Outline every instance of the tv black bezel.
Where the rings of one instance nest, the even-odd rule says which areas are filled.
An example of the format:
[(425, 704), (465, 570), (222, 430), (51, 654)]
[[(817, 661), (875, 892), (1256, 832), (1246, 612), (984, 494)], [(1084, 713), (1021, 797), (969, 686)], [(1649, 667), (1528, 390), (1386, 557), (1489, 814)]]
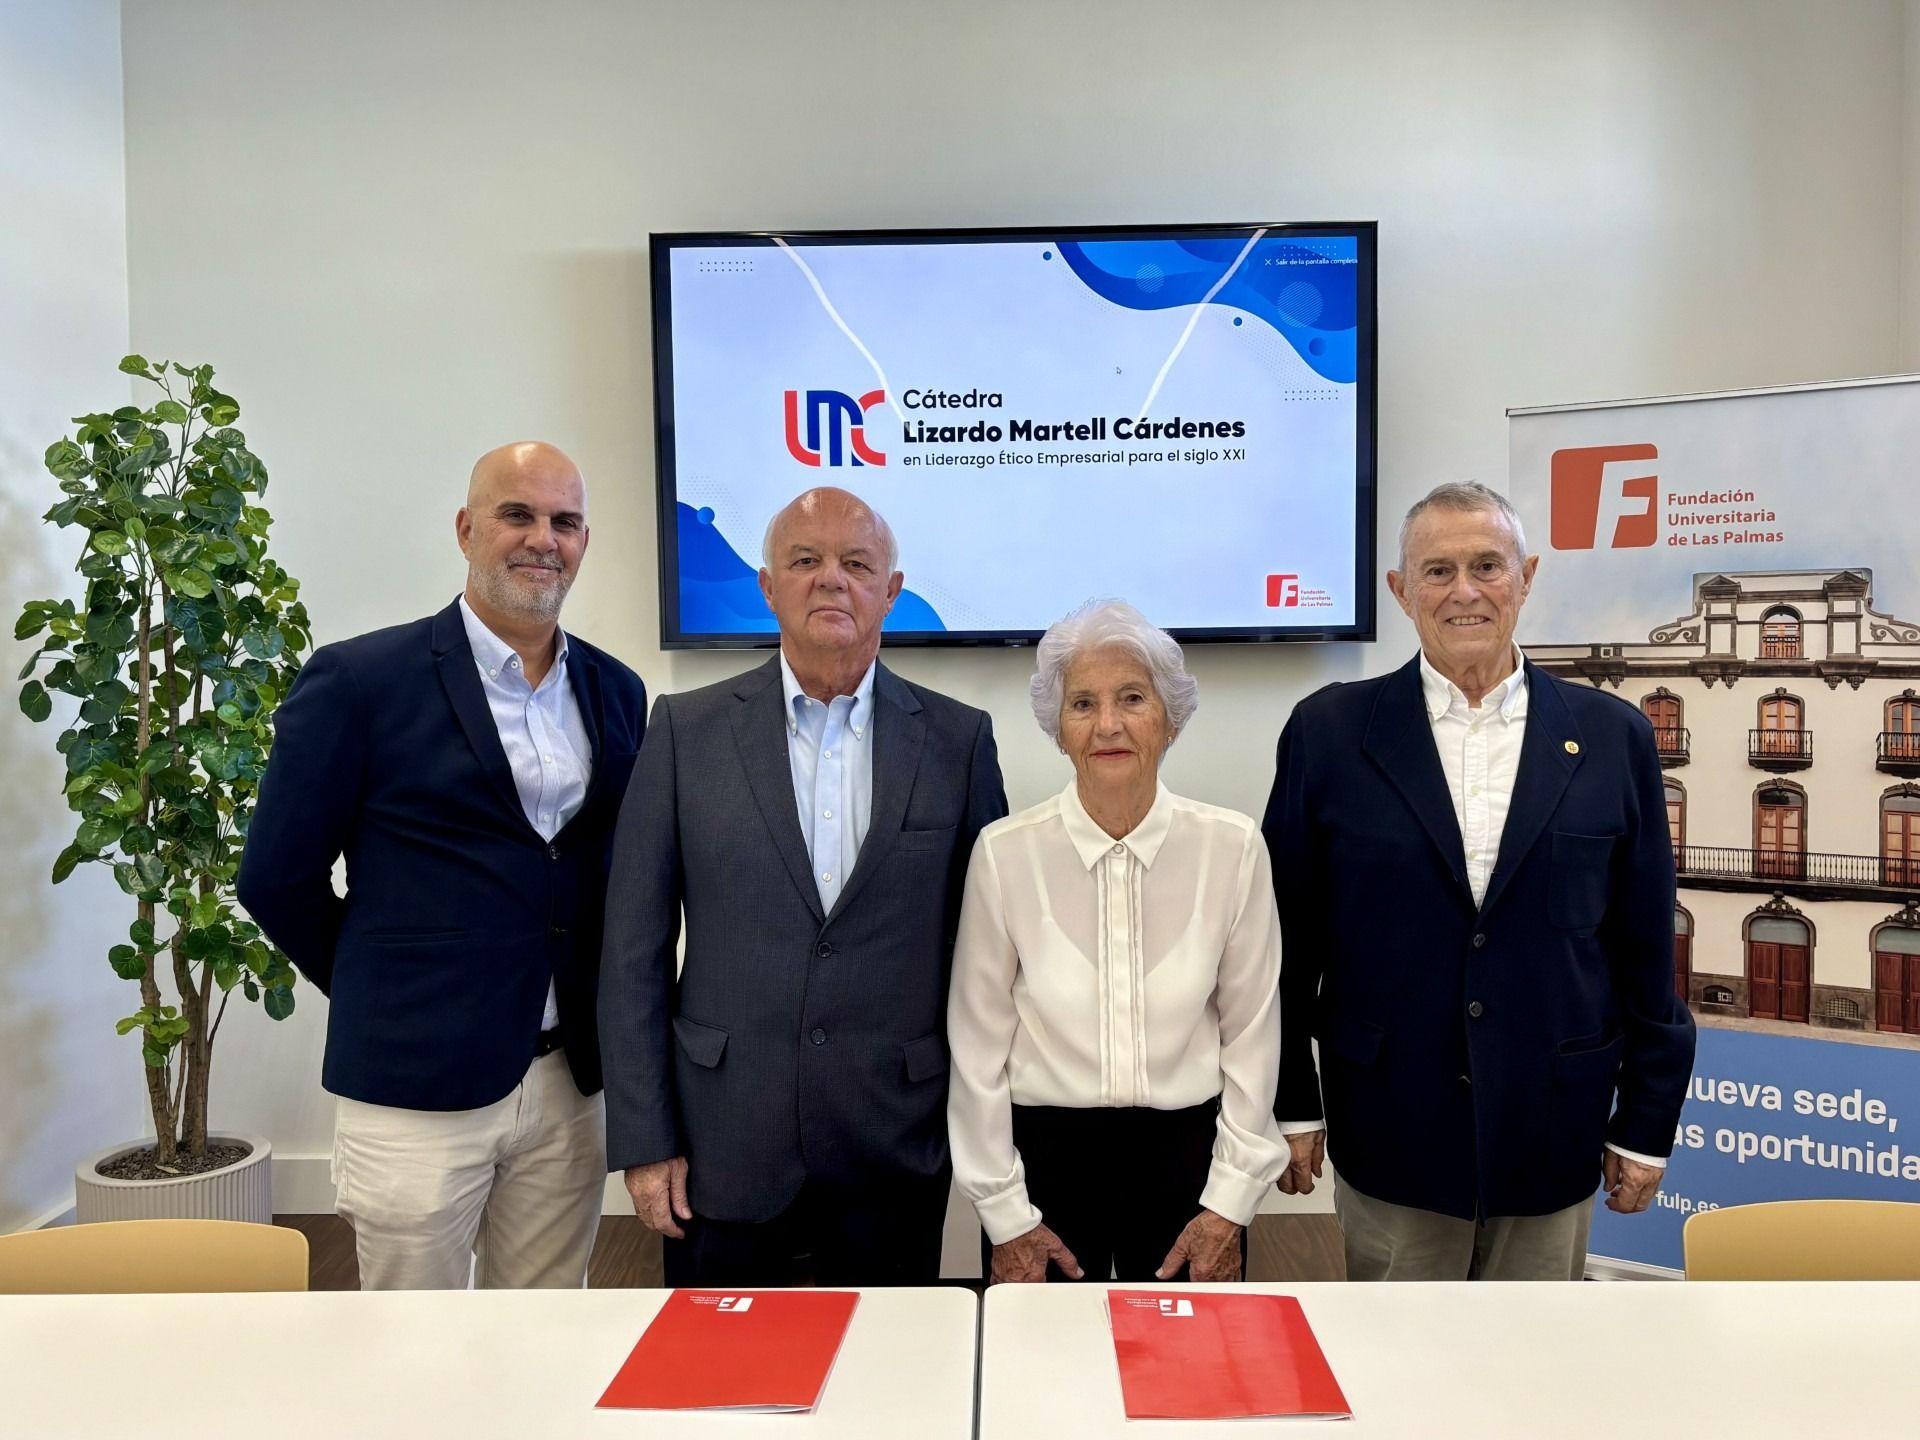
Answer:
[[(974, 243), (1044, 237), (1058, 240), (1163, 238), (1173, 235), (1247, 235), (1257, 230), (1304, 238), (1330, 236), (1354, 238), (1357, 249), (1356, 310), (1357, 314), (1354, 624), (1306, 629), (1294, 627), (1167, 627), (1180, 644), (1279, 644), (1377, 640), (1376, 585), (1378, 502), (1376, 467), (1377, 404), (1377, 221), (1083, 225), (884, 229), (657, 232), (648, 235), (656, 453), (656, 495), (661, 645), (662, 650), (771, 649), (778, 644), (778, 634), (684, 633), (679, 623), (677, 476), (673, 413), (670, 255), (676, 250), (775, 242), (857, 244), (957, 242)], [(1015, 648), (1037, 644), (1044, 630), (883, 633), (882, 647)]]

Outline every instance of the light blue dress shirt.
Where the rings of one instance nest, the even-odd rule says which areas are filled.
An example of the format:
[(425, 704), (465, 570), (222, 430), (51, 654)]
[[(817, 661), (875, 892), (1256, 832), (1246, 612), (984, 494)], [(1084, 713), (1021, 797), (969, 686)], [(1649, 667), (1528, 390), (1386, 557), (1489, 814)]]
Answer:
[[(537, 689), (528, 684), (519, 655), (472, 611), (463, 594), (459, 606), (481, 682), (527, 821), (545, 840), (551, 841), (583, 805), (592, 769), (591, 741), (572, 686), (567, 666), (568, 642), (565, 631), (558, 632), (554, 662)], [(550, 982), (541, 1028), (553, 1029), (558, 1022), (556, 994)]]
[(789, 756), (798, 816), (823, 910), (830, 913), (856, 860), (870, 824), (872, 800), (873, 712), (872, 698), (876, 663), (870, 665), (853, 695), (836, 697), (827, 705), (804, 694), (782, 651), (780, 664), (786, 711)]

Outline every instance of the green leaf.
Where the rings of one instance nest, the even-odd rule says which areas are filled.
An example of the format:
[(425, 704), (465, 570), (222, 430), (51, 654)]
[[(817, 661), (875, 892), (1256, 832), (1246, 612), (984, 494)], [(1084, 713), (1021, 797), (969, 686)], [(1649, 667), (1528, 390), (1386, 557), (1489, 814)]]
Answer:
[(118, 369), (122, 372), (127, 374), (151, 377), (151, 367), (145, 357), (137, 354), (131, 354), (126, 356), (119, 362)]
[(240, 415), (240, 408), (237, 402), (231, 397), (218, 392), (210, 392), (207, 401), (201, 408), (201, 412), (211, 426), (229, 426)]
[(17, 641), (27, 641), (48, 627), (50, 617), (36, 605), (30, 604), (16, 621), (13, 638)]
[(166, 876), (165, 865), (156, 854), (139, 854), (134, 861), (135, 870), (146, 893), (159, 893), (163, 888)]
[(116, 945), (111, 948), (108, 954), (109, 963), (120, 978), (131, 980), (141, 979), (147, 968), (146, 957), (130, 945)]
[(97, 854), (114, 844), (125, 830), (125, 820), (119, 817), (108, 814), (93, 816), (84, 821), (77, 829), (74, 843), (86, 852)]
[(189, 412), (185, 406), (174, 400), (167, 399), (159, 402), (152, 408), (155, 418), (166, 423), (183, 424), (189, 419)]
[(135, 540), (144, 538), (147, 532), (146, 522), (137, 515), (126, 518), (123, 528), (128, 537)]
[(20, 710), (31, 720), (37, 722), (43, 721), (50, 717), (52, 706), (51, 699), (41, 682), (35, 680), (29, 682), (22, 688), (19, 699)]
[(105, 530), (93, 533), (90, 542), (93, 548), (103, 554), (118, 556), (128, 553), (131, 547), (127, 538), (121, 531)]
[(81, 861), (89, 857), (76, 845), (68, 845), (58, 856), (52, 868), (51, 877), (52, 883), (58, 884), (66, 879)]
[(191, 913), (191, 924), (197, 928), (206, 928), (216, 923), (219, 912), (219, 898), (217, 894), (200, 895), (195, 901)]
[(168, 585), (174, 592), (196, 599), (203, 599), (213, 591), (213, 580), (209, 574), (196, 566), (167, 572), (165, 578)]
[(155, 946), (155, 934), (152, 921), (142, 918), (136, 918), (129, 927), (129, 938), (135, 945), (150, 950)]
[(272, 986), (264, 992), (263, 1007), (268, 1016), (277, 1021), (284, 1020), (292, 1014), (295, 1008), (295, 999), (291, 988), (283, 986)]
[(228, 725), (236, 725), (242, 723), (244, 717), (240, 708), (237, 704), (230, 701), (219, 706), (216, 711), (219, 718)]

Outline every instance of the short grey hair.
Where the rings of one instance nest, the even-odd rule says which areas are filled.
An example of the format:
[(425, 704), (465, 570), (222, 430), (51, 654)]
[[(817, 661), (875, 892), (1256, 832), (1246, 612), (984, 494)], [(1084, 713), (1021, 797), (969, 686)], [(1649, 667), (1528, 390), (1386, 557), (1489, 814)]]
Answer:
[(1505, 495), (1478, 481), (1445, 482), (1433, 488), (1407, 511), (1399, 533), (1399, 567), (1403, 572), (1407, 567), (1407, 544), (1413, 525), (1419, 516), (1430, 509), (1464, 512), (1492, 510), (1502, 515), (1511, 530), (1518, 558), (1523, 561), (1528, 553), (1522, 522), (1514, 507)]
[(1086, 652), (1111, 647), (1130, 653), (1146, 666), (1154, 688), (1167, 713), (1170, 730), (1176, 734), (1183, 731), (1198, 706), (1198, 682), (1186, 671), (1182, 649), (1167, 633), (1153, 626), (1136, 608), (1123, 601), (1110, 599), (1089, 601), (1049, 627), (1037, 647), (1037, 670), (1029, 685), (1033, 711), (1042, 731), (1058, 746), (1061, 741), (1061, 714), (1067, 675), (1075, 659)]
[[(886, 571), (889, 576), (899, 569), (899, 548), (891, 527), (881, 514), (864, 500), (859, 500), (860, 504), (871, 517), (885, 547)], [(762, 558), (764, 568), (770, 572), (774, 569), (773, 542), (776, 528), (781, 517), (793, 505), (791, 500), (771, 517), (763, 533)]]

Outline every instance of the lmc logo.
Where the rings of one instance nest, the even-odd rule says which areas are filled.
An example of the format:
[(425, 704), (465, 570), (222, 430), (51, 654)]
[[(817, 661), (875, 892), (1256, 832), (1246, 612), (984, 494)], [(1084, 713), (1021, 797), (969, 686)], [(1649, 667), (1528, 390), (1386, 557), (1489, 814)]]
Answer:
[(813, 389), (804, 392), (805, 426), (804, 443), (801, 434), (802, 392), (790, 389), (784, 392), (785, 443), (792, 457), (803, 465), (818, 467), (822, 462), (822, 429), (826, 432), (826, 463), (830, 466), (886, 465), (886, 455), (871, 447), (865, 439), (864, 426), (867, 413), (886, 399), (884, 389), (875, 388), (856, 399), (838, 391)]
[(1656, 544), (1658, 537), (1658, 476), (1645, 468), (1647, 463), (1658, 459), (1657, 447), (1650, 443), (1561, 449), (1553, 453), (1550, 464), (1550, 542), (1555, 550), (1595, 549), (1603, 517), (1613, 521), (1608, 548), (1642, 548)]

